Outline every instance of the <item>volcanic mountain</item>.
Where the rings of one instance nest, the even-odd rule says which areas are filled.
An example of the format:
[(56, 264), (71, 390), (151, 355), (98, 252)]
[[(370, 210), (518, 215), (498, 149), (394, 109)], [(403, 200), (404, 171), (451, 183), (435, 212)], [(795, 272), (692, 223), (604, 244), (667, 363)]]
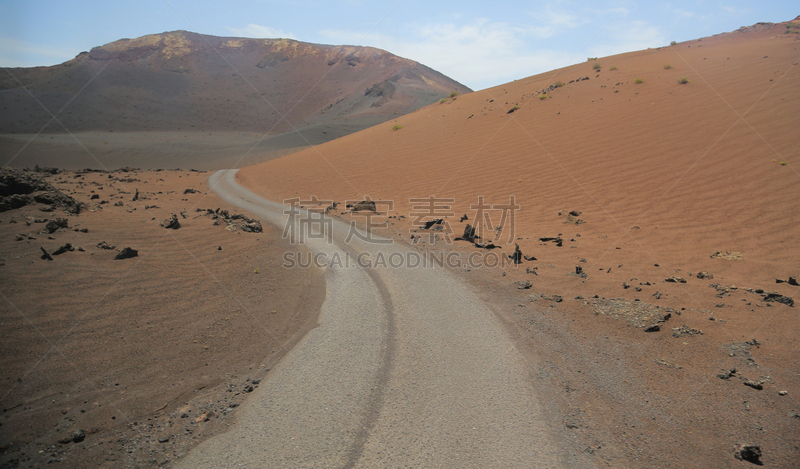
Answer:
[(116, 41), (80, 54), (72, 60), (56, 66), (10, 69), (0, 77), (0, 133), (50, 133), (88, 131), (180, 131), (195, 130), (218, 131), (248, 131), (274, 135), (314, 126), (329, 130), (314, 132), (310, 143), (316, 143), (379, 123), (437, 101), (453, 92), (466, 93), (468, 88), (419, 63), (370, 47), (320, 45), (285, 39), (224, 38), (181, 31), (175, 31)]

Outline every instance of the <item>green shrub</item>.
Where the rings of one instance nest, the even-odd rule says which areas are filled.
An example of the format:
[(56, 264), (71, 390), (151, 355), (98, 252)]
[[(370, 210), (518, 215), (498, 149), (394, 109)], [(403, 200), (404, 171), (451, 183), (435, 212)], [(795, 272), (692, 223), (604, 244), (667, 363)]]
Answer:
[(538, 97), (541, 100), (547, 99), (549, 96), (545, 93), (540, 94)]
[(558, 81), (553, 85), (557, 88), (559, 88), (565, 86), (564, 82)]
[(397, 124), (392, 127), (392, 131), (396, 131), (402, 129), (403, 127), (399, 125), (398, 126)]
[(786, 161), (781, 161), (780, 164), (784, 166), (788, 164)]
[(670, 46), (674, 46), (677, 45), (677, 42), (673, 40), (673, 41), (670, 42)]
[(618, 67), (614, 66), (612, 66), (609, 70), (611, 71), (618, 70)]
[(440, 99), (439, 103), (442, 104), (446, 102), (447, 102), (447, 98), (443, 98), (441, 99)]
[(459, 93), (455, 91), (452, 91), (449, 96), (450, 98), (454, 98), (459, 95)]
[(634, 82), (635, 84), (639, 84), (644, 83), (644, 80), (640, 78), (636, 78)]
[(595, 62), (592, 67), (595, 70), (599, 70), (603, 67), (599, 63)]
[(683, 77), (677, 81), (679, 82), (677, 83), (682, 84), (688, 84), (690, 82), (687, 77)]
[(668, 69), (666, 70), (670, 69), (674, 68), (674, 67), (668, 64), (664, 66), (664, 69)]

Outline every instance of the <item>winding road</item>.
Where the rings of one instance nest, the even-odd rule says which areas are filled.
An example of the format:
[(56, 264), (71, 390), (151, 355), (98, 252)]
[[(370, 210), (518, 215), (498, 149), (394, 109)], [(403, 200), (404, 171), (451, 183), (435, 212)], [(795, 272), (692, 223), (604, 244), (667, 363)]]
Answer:
[[(398, 261), (418, 252), (397, 244), (370, 244), (354, 237), (346, 244), (349, 226), (334, 218), (332, 244), (322, 239), (306, 239), (306, 245), (322, 259), (343, 261), (325, 267), (327, 295), (320, 312), (319, 323), (269, 373), (240, 409), (237, 423), (229, 431), (205, 441), (178, 462), (177, 468), (375, 467), (442, 467), (555, 468), (568, 466), (563, 442), (553, 440), (530, 381), (529, 367), (489, 308), (465, 285), (445, 268), (376, 266), (364, 269), (354, 261), (360, 253), (363, 259), (378, 259), (380, 254)], [(235, 169), (212, 174), (209, 186), (227, 202), (281, 228), (285, 227), (287, 206), (266, 200), (235, 183)]]

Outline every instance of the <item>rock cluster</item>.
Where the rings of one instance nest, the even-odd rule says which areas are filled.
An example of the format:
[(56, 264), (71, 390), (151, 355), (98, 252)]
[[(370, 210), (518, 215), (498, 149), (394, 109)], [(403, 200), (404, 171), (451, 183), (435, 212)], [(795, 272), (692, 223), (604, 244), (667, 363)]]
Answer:
[(4, 168), (0, 170), (0, 212), (16, 209), (35, 203), (45, 204), (53, 208), (58, 207), (69, 213), (76, 214), (80, 213), (84, 205), (76, 200), (60, 192), (44, 180), (42, 176), (32, 171)]

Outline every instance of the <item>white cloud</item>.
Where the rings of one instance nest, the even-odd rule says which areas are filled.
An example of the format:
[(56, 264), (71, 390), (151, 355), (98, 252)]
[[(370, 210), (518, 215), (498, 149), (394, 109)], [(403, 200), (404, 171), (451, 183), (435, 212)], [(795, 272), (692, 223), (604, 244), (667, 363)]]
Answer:
[(729, 14), (737, 16), (745, 16), (751, 13), (752, 9), (740, 7), (735, 5), (720, 5), (721, 9)]
[(75, 57), (81, 51), (77, 49), (65, 48), (56, 48), (39, 45), (20, 40), (8, 38), (0, 38), (0, 66), (11, 67), (27, 67), (53, 65), (65, 62)]
[(556, 11), (550, 6), (546, 6), (543, 11), (536, 11), (528, 14), (543, 25), (532, 27), (530, 32), (535, 36), (539, 38), (548, 38), (560, 33), (563, 33), (570, 29), (573, 29), (589, 21), (584, 18), (578, 18), (573, 14), (560, 11)]
[(280, 38), (297, 39), (292, 33), (288, 33), (277, 29), (252, 23), (243, 28), (234, 28), (230, 27), (226, 28), (236, 37), (261, 38)]
[(648, 22), (632, 20), (628, 16), (630, 12), (623, 8), (608, 9), (601, 12), (586, 11), (574, 13), (566, 13), (553, 9), (544, 8), (541, 12), (527, 14), (528, 23), (515, 24), (478, 19), (463, 24), (445, 23), (433, 23), (408, 27), (403, 37), (353, 31), (327, 30), (319, 32), (324, 41), (335, 44), (369, 45), (422, 63), (476, 90), (483, 89), (581, 62), (587, 57), (600, 57), (665, 45), (668, 43), (659, 29)]
[(548, 50), (534, 51), (529, 49), (525, 41), (542, 33), (535, 28), (522, 27), (479, 19), (465, 25), (445, 24), (428, 24), (413, 28), (412, 40), (399, 39), (391, 36), (335, 30), (326, 30), (319, 32), (329, 42), (339, 44), (370, 45), (422, 63), (474, 89), (481, 89), (564, 66), (565, 54)]

